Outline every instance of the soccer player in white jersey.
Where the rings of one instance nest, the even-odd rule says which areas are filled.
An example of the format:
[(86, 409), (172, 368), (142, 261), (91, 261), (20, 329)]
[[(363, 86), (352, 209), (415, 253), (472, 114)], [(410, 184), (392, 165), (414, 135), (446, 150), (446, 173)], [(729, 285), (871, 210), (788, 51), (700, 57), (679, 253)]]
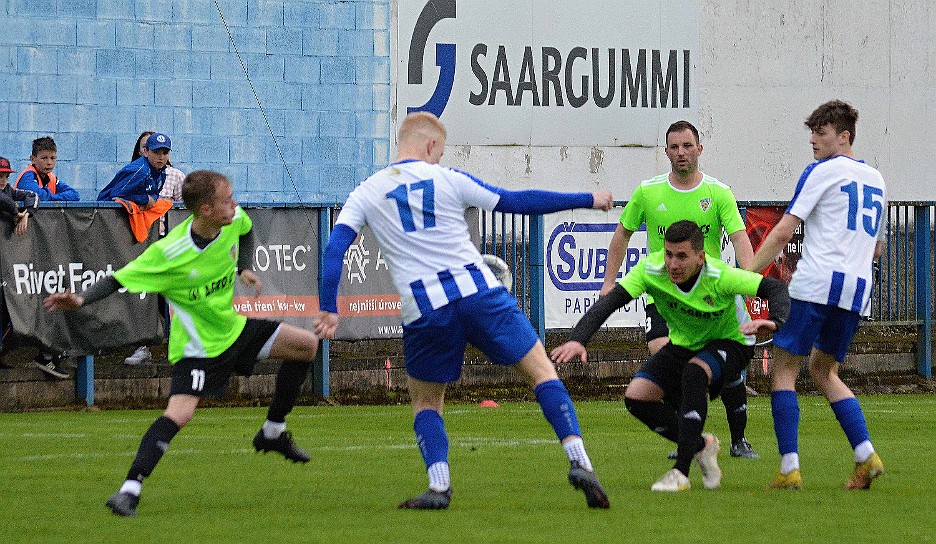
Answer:
[(169, 400), (166, 411), (146, 430), (123, 486), (105, 503), (116, 515), (135, 516), (144, 479), (150, 475), (175, 436), (192, 418), (202, 396), (220, 397), (225, 394), (231, 374), (250, 375), (258, 359), (282, 359), (266, 421), (253, 439), (254, 448), (261, 452), (275, 451), (294, 462), (308, 462), (309, 454), (294, 444), (284, 419), (294, 406), (317, 350), (318, 339), (312, 332), (275, 321), (245, 317), (235, 311), (232, 303), (236, 276), (260, 295), (263, 283), (252, 270), (253, 252), (252, 221), (234, 199), (230, 181), (220, 173), (200, 169), (189, 174), (183, 182), (182, 197), (192, 215), (122, 268), (94, 284), (80, 295), (68, 292), (50, 295), (44, 302), (46, 309), (73, 311), (103, 298), (123, 287), (134, 293), (146, 292), (163, 294), (173, 310), (168, 355), (172, 368)]
[(316, 331), (322, 337), (333, 338), (338, 325), (336, 298), (344, 254), (366, 223), (373, 231), (401, 297), (404, 349), (417, 443), (427, 467), (429, 490), (398, 505), (403, 509), (443, 509), (449, 507), (451, 492), (448, 456), (449, 444), (442, 416), (445, 387), (459, 378), (467, 342), (479, 347), (495, 364), (516, 365), (532, 382), (538, 402), (571, 461), (569, 483), (584, 492), (589, 508), (609, 508), (608, 498), (595, 475), (583, 443), (573, 403), (530, 322), (518, 308), (516, 299), (498, 282), (471, 241), (463, 213), (468, 206), (504, 212), (537, 214), (576, 208), (611, 209), (611, 192), (569, 193), (530, 190), (509, 191), (486, 184), (469, 174), (438, 165), (445, 148), (446, 130), (440, 121), (427, 111), (408, 115), (400, 125), (397, 161), (368, 178), (352, 192), (339, 215), (326, 250)]
[(855, 158), (852, 148), (858, 112), (847, 103), (834, 99), (818, 107), (804, 122), (811, 132), (810, 141), (816, 161), (806, 167), (797, 184), (792, 199), (779, 223), (769, 232), (750, 265), (750, 270), (761, 271), (783, 250), (802, 219), (805, 225), (802, 255), (790, 283), (791, 310), (788, 322), (774, 335), (774, 359), (771, 404), (781, 460), (780, 470), (770, 485), (775, 488), (796, 489), (802, 486), (798, 450), (798, 429), (800, 414), (795, 388), (795, 381), (804, 357), (808, 357), (809, 373), (829, 403), (854, 451), (855, 468), (847, 489), (868, 489), (873, 479), (884, 473), (882, 461), (872, 446), (866, 422), (859, 403), (852, 392), (838, 376), (838, 368), (845, 358), (861, 317), (869, 315), (873, 262), (881, 253), (887, 202), (885, 182), (877, 170)]

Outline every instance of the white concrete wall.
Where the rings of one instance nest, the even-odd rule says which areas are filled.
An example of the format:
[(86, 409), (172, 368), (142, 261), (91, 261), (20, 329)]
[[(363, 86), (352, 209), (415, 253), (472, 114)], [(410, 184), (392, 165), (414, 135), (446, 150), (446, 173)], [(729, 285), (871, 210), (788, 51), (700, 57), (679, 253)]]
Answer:
[[(812, 157), (803, 121), (818, 104), (837, 97), (849, 102), (860, 111), (855, 148), (857, 155), (881, 170), (889, 183), (890, 200), (922, 200), (936, 198), (927, 174), (931, 169), (925, 136), (936, 121), (936, 90), (936, 3), (929, 0), (701, 0), (699, 88), (700, 113), (698, 121), (704, 147), (701, 163), (703, 170), (732, 186), (739, 200), (788, 200), (798, 176)], [(528, 147), (451, 146), (442, 162), (474, 173), (487, 180), (510, 188), (543, 187), (559, 190), (611, 188), (618, 199), (626, 199), (639, 180), (670, 169), (662, 148), (611, 147)]]

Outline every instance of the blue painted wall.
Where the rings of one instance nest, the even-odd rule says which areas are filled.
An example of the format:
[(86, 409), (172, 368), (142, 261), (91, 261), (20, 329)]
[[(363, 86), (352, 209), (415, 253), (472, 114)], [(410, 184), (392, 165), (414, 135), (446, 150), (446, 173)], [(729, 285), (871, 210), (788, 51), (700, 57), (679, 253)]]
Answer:
[(236, 198), (250, 202), (343, 201), (349, 191), (372, 171), (387, 164), (390, 150), (390, 48), (388, 0), (373, 1), (297, 0), (150, 0), (143, 2), (105, 0), (0, 0), (0, 155), (9, 158), (18, 170), (28, 165), (32, 139), (49, 134), (58, 142), (57, 176), (80, 192), (83, 199), (92, 200), (120, 167), (129, 162), (136, 136), (145, 129), (166, 132), (174, 141), (170, 160), (185, 172), (202, 168), (221, 170), (234, 181)]

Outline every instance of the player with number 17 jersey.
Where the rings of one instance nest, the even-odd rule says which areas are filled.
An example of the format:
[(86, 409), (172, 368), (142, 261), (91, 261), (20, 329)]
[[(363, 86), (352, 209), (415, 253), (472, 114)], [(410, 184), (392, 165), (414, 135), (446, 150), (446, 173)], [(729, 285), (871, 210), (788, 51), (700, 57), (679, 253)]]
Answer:
[[(371, 227), (401, 298), (402, 322), (406, 324), (454, 300), (500, 285), (471, 240), (464, 217), (465, 209), (472, 206), (492, 211), (507, 191), (486, 184), (473, 176), (458, 170), (415, 160), (404, 160), (393, 164), (374, 174), (352, 191), (336, 222), (358, 233), (365, 223)], [(565, 207), (590, 207), (592, 197), (590, 193), (559, 194), (542, 192), (544, 198), (554, 198), (558, 209)]]
[(870, 298), (872, 287), (872, 267), (876, 242), (885, 235), (887, 197), (885, 183), (881, 174), (874, 168), (859, 160), (843, 155), (838, 155), (810, 164), (801, 175), (786, 213), (802, 218), (805, 223), (802, 257), (798, 262), (790, 284), (790, 296), (795, 299), (834, 306), (866, 316), (870, 314)]

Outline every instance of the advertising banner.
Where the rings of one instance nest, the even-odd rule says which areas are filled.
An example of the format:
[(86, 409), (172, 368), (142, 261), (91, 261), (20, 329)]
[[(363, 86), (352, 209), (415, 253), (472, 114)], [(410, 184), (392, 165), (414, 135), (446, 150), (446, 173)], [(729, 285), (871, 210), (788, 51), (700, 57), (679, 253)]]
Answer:
[[(746, 207), (746, 230), (750, 239), (755, 252), (759, 249), (767, 234), (781, 219), (785, 211), (785, 207), (762, 206)], [(791, 279), (802, 251), (804, 225), (801, 223), (794, 231), (792, 238), (785, 248), (763, 272), (765, 276), (780, 279), (788, 283)], [(747, 297), (747, 303), (749, 312), (754, 319), (766, 318), (770, 315), (767, 301), (758, 297)]]
[(241, 282), (236, 282), (234, 304), (238, 312), (249, 317), (274, 319), (308, 329), (313, 329), (312, 318), (318, 310), (318, 218), (319, 210), (304, 208), (253, 208), (246, 210), (253, 223), (255, 246), (253, 261), (253, 270), (263, 282), (263, 288), (259, 297)]
[[(545, 251), (544, 283), (545, 321), (547, 329), (562, 328), (572, 328), (597, 299), (605, 275), (613, 272), (607, 270), (607, 249), (618, 223), (620, 208), (608, 212), (593, 210), (577, 210), (546, 215), (544, 219)], [(645, 323), (646, 296), (641, 297), (615, 312), (606, 322), (605, 327), (643, 327)], [(617, 272), (618, 279), (647, 254), (647, 239), (645, 226), (631, 237), (621, 270)]]
[(158, 224), (152, 226), (148, 239), (142, 243), (136, 243), (130, 231), (126, 212), (121, 208), (69, 208), (40, 208), (29, 221), (27, 232), (21, 236), (13, 234), (10, 224), (0, 224), (0, 273), (2, 277), (3, 295), (14, 333), (47, 347), (73, 355), (93, 354), (103, 349), (159, 341), (162, 337), (162, 328), (156, 296), (144, 293), (133, 294), (122, 291), (74, 312), (47, 312), (41, 302), (49, 294), (68, 290), (79, 294), (104, 277), (111, 274), (137, 256), (157, 238)]
[(659, 145), (667, 126), (675, 120), (698, 118), (699, 21), (700, 1), (628, 0), (587, 2), (522, 0), (509, 3), (477, 0), (399, 0), (395, 33), (397, 37), (396, 118), (402, 120), (409, 111), (431, 111), (447, 123), (449, 145), (493, 145), (578, 146)]

